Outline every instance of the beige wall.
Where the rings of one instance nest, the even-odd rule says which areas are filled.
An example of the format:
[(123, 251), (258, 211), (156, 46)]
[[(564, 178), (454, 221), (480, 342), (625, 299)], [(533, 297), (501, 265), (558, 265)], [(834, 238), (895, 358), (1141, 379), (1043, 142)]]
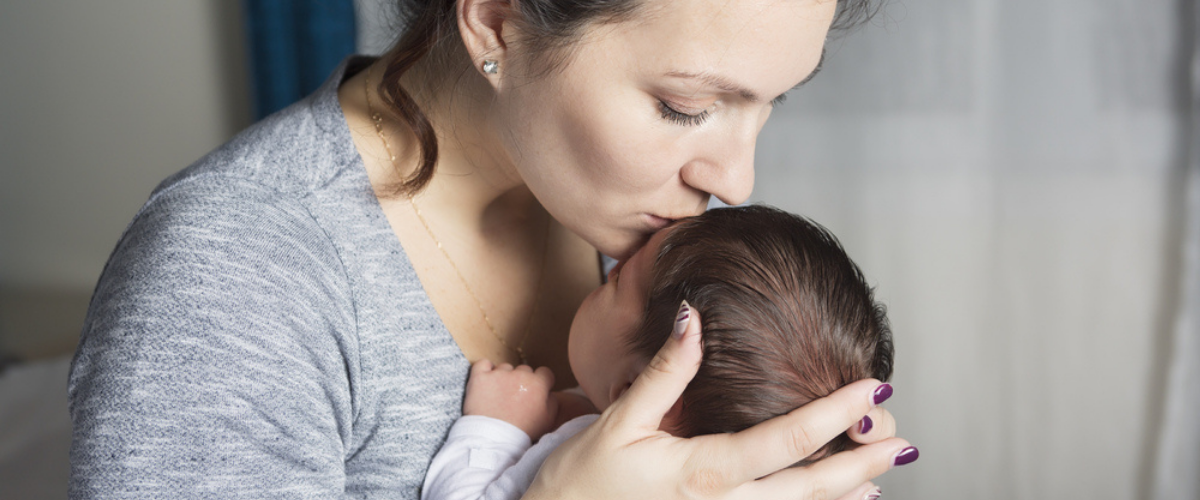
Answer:
[(199, 0), (160, 2), (123, 0), (43, 0), (0, 2), (0, 166), (0, 351), (40, 351), (44, 345), (62, 342), (45, 337), (77, 335), (83, 307), (107, 257), (126, 224), (157, 183), (229, 138), (249, 121), (240, 4), (237, 0)]

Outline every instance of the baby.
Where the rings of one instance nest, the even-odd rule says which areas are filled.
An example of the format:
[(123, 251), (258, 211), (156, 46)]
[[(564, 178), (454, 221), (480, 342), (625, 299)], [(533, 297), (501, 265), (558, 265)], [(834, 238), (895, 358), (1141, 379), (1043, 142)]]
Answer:
[[(804, 218), (764, 206), (714, 209), (657, 232), (642, 249), (609, 273), (607, 282), (588, 296), (577, 311), (569, 336), (569, 360), (583, 397), (577, 392), (551, 393), (554, 378), (548, 369), (477, 362), (471, 369), (462, 416), (450, 430), (447, 441), (431, 463), (421, 495), (424, 500), (463, 499), (515, 499), (521, 496), (553, 449), (584, 428), (629, 387), (671, 333), (683, 299), (701, 315), (704, 358), (698, 373), (663, 421), (662, 430), (681, 437), (738, 431), (792, 410), (852, 382), (870, 377), (886, 381), (892, 372), (893, 346), (884, 307), (873, 300), (873, 291), (831, 233)], [(844, 433), (803, 463), (840, 451), (850, 442)]]

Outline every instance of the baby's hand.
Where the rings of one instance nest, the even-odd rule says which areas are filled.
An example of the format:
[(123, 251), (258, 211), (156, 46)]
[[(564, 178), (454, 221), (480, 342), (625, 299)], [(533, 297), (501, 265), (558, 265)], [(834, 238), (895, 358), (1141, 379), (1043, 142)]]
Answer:
[(548, 367), (539, 367), (536, 371), (526, 365), (515, 367), (506, 363), (495, 367), (489, 360), (481, 360), (473, 364), (467, 386), (463, 409), (463, 415), (477, 415), (500, 419), (516, 426), (525, 432), (535, 441), (553, 429), (558, 408), (557, 400), (549, 395), (556, 379)]

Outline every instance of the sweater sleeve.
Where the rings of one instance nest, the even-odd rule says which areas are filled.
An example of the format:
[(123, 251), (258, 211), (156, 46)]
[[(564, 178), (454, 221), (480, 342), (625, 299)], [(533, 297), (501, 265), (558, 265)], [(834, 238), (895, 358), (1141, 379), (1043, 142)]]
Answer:
[(355, 355), (354, 310), (339, 259), (324, 233), (294, 196), (263, 188), (249, 181), (210, 176), (181, 181), (156, 193), (135, 218), (114, 251), (97, 286), (73, 364), (68, 389), (73, 424), (71, 498), (333, 498), (343, 495), (346, 445), (352, 429)]

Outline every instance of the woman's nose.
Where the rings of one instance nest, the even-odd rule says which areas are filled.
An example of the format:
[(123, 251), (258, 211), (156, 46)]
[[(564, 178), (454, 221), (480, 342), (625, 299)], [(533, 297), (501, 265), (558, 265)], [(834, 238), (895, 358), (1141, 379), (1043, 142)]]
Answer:
[(685, 165), (681, 171), (683, 182), (695, 189), (708, 193), (729, 205), (736, 205), (746, 202), (752, 193), (754, 181), (754, 159), (757, 128), (750, 132), (726, 135), (725, 140), (709, 141), (705, 143), (703, 152)]

